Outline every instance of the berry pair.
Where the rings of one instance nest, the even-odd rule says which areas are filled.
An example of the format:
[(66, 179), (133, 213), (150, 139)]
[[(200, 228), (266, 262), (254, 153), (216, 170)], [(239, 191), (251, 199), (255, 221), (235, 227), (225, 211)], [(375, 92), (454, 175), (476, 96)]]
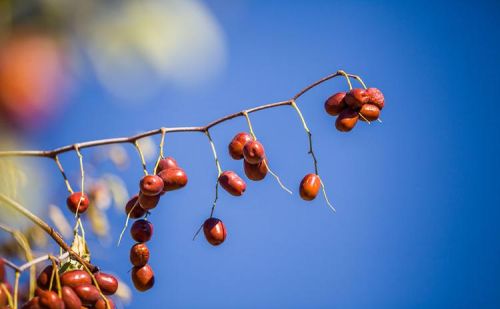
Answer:
[[(83, 270), (69, 270), (65, 271), (61, 274), (63, 268), (54, 270), (52, 264), (43, 269), (37, 278), (37, 283), (36, 296), (22, 306), (23, 309), (33, 308), (54, 308), (79, 309), (83, 307), (99, 309), (107, 309), (106, 300), (111, 308), (115, 308), (114, 302), (109, 296), (115, 294), (118, 288), (118, 281), (114, 276), (102, 272), (98, 272), (93, 275), (101, 292), (105, 295), (106, 299), (101, 296), (90, 274)], [(57, 288), (53, 276), (60, 276), (61, 290), (61, 298), (57, 292)], [(53, 286), (50, 287), (51, 281)]]
[(360, 117), (362, 121), (373, 121), (378, 119), (381, 111), (384, 106), (384, 97), (381, 91), (376, 88), (369, 88), (365, 89), (355, 88), (347, 92), (340, 92), (333, 95), (325, 102), (325, 109), (328, 114), (334, 116), (338, 116), (335, 123), (337, 129), (342, 132), (348, 132), (352, 130)]

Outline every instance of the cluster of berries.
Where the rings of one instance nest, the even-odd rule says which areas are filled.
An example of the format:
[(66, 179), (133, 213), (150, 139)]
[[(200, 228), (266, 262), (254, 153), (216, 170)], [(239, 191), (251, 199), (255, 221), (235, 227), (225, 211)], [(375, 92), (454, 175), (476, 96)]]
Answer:
[(363, 121), (374, 121), (378, 119), (381, 111), (384, 106), (384, 97), (381, 91), (376, 88), (369, 88), (365, 89), (355, 88), (347, 92), (340, 92), (333, 95), (325, 102), (325, 109), (328, 114), (334, 116), (338, 116), (335, 125), (338, 130), (344, 132), (348, 132), (352, 130), (356, 124), (359, 118)]
[[(109, 296), (115, 294), (118, 288), (118, 281), (114, 276), (102, 272), (98, 272), (93, 275), (97, 284), (105, 299), (100, 294), (89, 273), (83, 270), (69, 270), (62, 272), (63, 267), (60, 269), (53, 269), (52, 264), (43, 269), (37, 278), (37, 287), (35, 292), (36, 296), (23, 305), (21, 308), (26, 309), (79, 309), (83, 308), (104, 309), (108, 308), (106, 301), (109, 305), (109, 308), (114, 309), (115, 305), (113, 301)], [(54, 276), (60, 276), (61, 290), (61, 298), (59, 296), (53, 275)], [(52, 288), (50, 286), (52, 281)]]
[(143, 218), (149, 211), (157, 206), (161, 196), (167, 192), (183, 188), (187, 183), (188, 179), (184, 170), (179, 167), (175, 159), (171, 157), (167, 157), (160, 160), (157, 167), (156, 175), (147, 175), (142, 178), (139, 185), (140, 192), (129, 200), (125, 207), (125, 211), (130, 218), (137, 219), (133, 224), (131, 228), (131, 236), (137, 243), (132, 246), (130, 252), (130, 260), (133, 266), (131, 273), (132, 281), (135, 287), (139, 291), (146, 291), (153, 287), (154, 283), (154, 273), (151, 267), (148, 263), (150, 255), (149, 249), (146, 244), (151, 238), (153, 234), (153, 224), (149, 221)]

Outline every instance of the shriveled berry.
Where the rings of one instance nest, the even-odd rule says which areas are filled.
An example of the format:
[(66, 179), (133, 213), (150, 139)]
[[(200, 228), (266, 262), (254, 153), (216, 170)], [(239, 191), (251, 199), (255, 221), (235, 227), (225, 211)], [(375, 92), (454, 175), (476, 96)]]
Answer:
[(321, 181), (318, 175), (310, 173), (310, 174), (305, 175), (300, 184), (300, 188), (299, 189), (301, 198), (307, 201), (310, 201), (314, 199), (317, 195), (319, 191), (321, 185)]
[(147, 264), (149, 260), (150, 254), (149, 250), (145, 243), (137, 243), (131, 247), (130, 254), (130, 260), (133, 265), (139, 267), (141, 267)]
[(335, 116), (339, 114), (342, 110), (346, 108), (346, 103), (344, 99), (346, 95), (346, 93), (344, 92), (340, 92), (333, 95), (327, 99), (324, 106), (326, 111), (329, 115)]
[(61, 284), (65, 286), (75, 287), (84, 284), (91, 284), (92, 280), (90, 276), (86, 271), (82, 270), (72, 270), (64, 273), (60, 276)]
[(263, 161), (257, 164), (251, 164), (244, 160), (244, 171), (246, 175), (250, 180), (257, 181), (264, 179), (267, 174), (268, 170), (266, 159), (263, 160)]
[(84, 284), (73, 287), (74, 292), (77, 294), (81, 301), (84, 306), (92, 306), (99, 300), (100, 296), (99, 292), (96, 287), (90, 284)]
[(380, 110), (382, 110), (384, 106), (385, 101), (383, 93), (378, 89), (376, 88), (369, 88), (365, 90), (368, 97), (368, 103), (376, 105)]
[(147, 175), (142, 178), (140, 182), (140, 189), (142, 194), (144, 195), (151, 196), (155, 196), (159, 194), (163, 191), (164, 184), (163, 183), (163, 179), (156, 175)]
[(265, 157), (265, 151), (263, 146), (259, 141), (253, 140), (246, 143), (243, 148), (243, 154), (245, 161), (246, 161), (251, 164), (257, 164), (261, 162)]
[(37, 279), (37, 286), (42, 289), (46, 290), (49, 288), (51, 276), (52, 276), (53, 269), (52, 265), (49, 265), (45, 267), (38, 276)]
[(82, 307), (82, 303), (79, 297), (78, 296), (71, 287), (67, 286), (63, 286), (61, 291), (62, 297), (62, 299), (65, 305), (65, 309), (79, 309)]
[(143, 217), (147, 212), (147, 210), (142, 207), (141, 206), (138, 200), (139, 196), (135, 195), (128, 201), (125, 207), (125, 211), (127, 215), (130, 213), (130, 218), (135, 219)]
[(231, 171), (225, 171), (219, 176), (218, 180), (220, 185), (228, 192), (232, 195), (236, 196), (240, 196), (245, 192), (246, 188), (246, 184), (235, 172)]
[(150, 240), (152, 236), (153, 232), (153, 227), (152, 223), (146, 220), (142, 219), (140, 220), (135, 221), (131, 228), (131, 235), (134, 240), (138, 242), (146, 242)]
[(254, 139), (252, 137), (249, 133), (243, 132), (241, 132), (234, 136), (234, 137), (231, 141), (228, 146), (229, 153), (232, 158), (236, 160), (239, 160), (243, 158), (243, 148), (246, 143)]
[(372, 104), (366, 104), (361, 107), (359, 114), (360, 113), (361, 115), (360, 120), (365, 121), (365, 119), (369, 121), (373, 121), (378, 119), (380, 114), (380, 110), (376, 105)]
[(93, 308), (94, 309), (114, 309), (116, 308), (115, 304), (112, 299), (108, 297), (106, 298), (108, 302), (109, 306), (109, 308), (107, 307), (106, 302), (102, 297), (96, 302), (96, 303)]
[(144, 211), (146, 211), (154, 208), (157, 206), (160, 199), (160, 195), (150, 196), (145, 195), (141, 193), (138, 198), (139, 204)]
[(84, 213), (88, 208), (89, 204), (89, 200), (86, 194), (85, 194), (81, 192), (75, 192), (70, 195), (67, 199), (67, 205), (69, 210), (74, 213)]
[(346, 93), (346, 95), (344, 99), (347, 105), (353, 109), (358, 110), (365, 104), (368, 103), (369, 97), (365, 90), (360, 88), (355, 88)]
[(178, 167), (178, 165), (176, 161), (173, 157), (168, 157), (164, 158), (159, 161), (156, 173), (158, 174), (160, 172), (167, 169), (172, 168)]
[(137, 290), (142, 292), (148, 290), (153, 287), (155, 279), (154, 278), (154, 273), (152, 269), (148, 263), (147, 265), (140, 267), (133, 267), (131, 274), (132, 280), (134, 285)]
[(108, 295), (112, 295), (117, 292), (118, 286), (118, 280), (112, 275), (106, 273), (100, 272), (99, 272), (94, 275), (97, 282), (103, 294)]
[(214, 246), (217, 246), (223, 243), (227, 235), (227, 232), (224, 223), (220, 219), (211, 217), (204, 222), (203, 227), (204, 234), (208, 242)]
[(348, 132), (352, 130), (356, 124), (358, 120), (359, 116), (357, 112), (349, 108), (347, 108), (340, 113), (336, 120), (335, 125), (337, 129), (338, 130), (342, 132)]
[(187, 184), (188, 180), (187, 176), (185, 172), (182, 168), (176, 167), (174, 168), (170, 168), (162, 171), (157, 175), (163, 180), (164, 186), (163, 191), (170, 191), (182, 188)]

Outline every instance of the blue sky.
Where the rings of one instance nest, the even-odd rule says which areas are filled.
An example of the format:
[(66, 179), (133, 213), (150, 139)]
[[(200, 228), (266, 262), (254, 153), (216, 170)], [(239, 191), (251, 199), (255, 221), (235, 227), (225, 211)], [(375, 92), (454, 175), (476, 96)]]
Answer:
[[(196, 89), (168, 88), (146, 105), (121, 107), (107, 102), (105, 94), (90, 82), (62, 120), (40, 134), (34, 147), (47, 148), (83, 140), (126, 135), (163, 126), (200, 125), (231, 112), (266, 103), (288, 99), (304, 86), (340, 68), (364, 77), (366, 84), (383, 89), (387, 102), (382, 114), (383, 124), (359, 124), (349, 135), (335, 131), (334, 120), (323, 112), (323, 102), (328, 96), (347, 87), (342, 79), (331, 81), (311, 91), (298, 102), (312, 130), (320, 171), (338, 213), (332, 214), (321, 197), (309, 203), (284, 193), (270, 177), (259, 183), (249, 182), (246, 194), (239, 199), (222, 192), (216, 213), (226, 224), (229, 236), (223, 245), (214, 249), (202, 239), (190, 241), (194, 231), (209, 213), (216, 173), (207, 140), (200, 133), (169, 135), (167, 149), (187, 171), (191, 181), (185, 190), (166, 195), (151, 217), (156, 229), (151, 245), (153, 267), (157, 278), (156, 287), (147, 293), (135, 293), (131, 307), (160, 306), (178, 308), (374, 308), (471, 307), (494, 308), (500, 307), (500, 250), (498, 180), (499, 139), (496, 112), (500, 112), (496, 94), (499, 82), (499, 4), (493, 1), (272, 1), (211, 1), (208, 5), (221, 25), (227, 45), (227, 64), (216, 78)], [(314, 170), (307, 154), (307, 138), (293, 109), (285, 107), (252, 115), (256, 134), (263, 143), (273, 168), (295, 192), (302, 176)], [(212, 132), (224, 169), (232, 169), (243, 175), (241, 163), (231, 160), (225, 149), (232, 136), (247, 127), (243, 119), (236, 119), (218, 127)], [(133, 242), (126, 238), (121, 247), (94, 254), (97, 263), (128, 280), (128, 249)], [(142, 173), (138, 161), (137, 168), (123, 176), (132, 191)], [(118, 235), (124, 216), (113, 215), (113, 235)]]

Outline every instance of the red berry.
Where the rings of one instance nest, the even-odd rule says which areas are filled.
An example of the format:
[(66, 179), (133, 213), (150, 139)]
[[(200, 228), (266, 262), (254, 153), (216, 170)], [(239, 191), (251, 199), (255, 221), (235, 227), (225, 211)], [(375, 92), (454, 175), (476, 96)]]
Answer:
[(115, 309), (116, 307), (112, 299), (108, 297), (106, 298), (109, 304), (109, 308), (107, 307), (106, 302), (102, 297), (101, 297), (92, 308), (95, 309)]
[(46, 291), (39, 289), (38, 288), (37, 292), (39, 299), (39, 303), (41, 307), (41, 308), (54, 309), (64, 309), (65, 307), (63, 300), (59, 298), (57, 293), (53, 291)]
[(88, 208), (89, 204), (89, 200), (86, 194), (85, 194), (81, 192), (75, 192), (70, 195), (67, 199), (67, 205), (70, 211), (74, 213), (84, 213)]
[(156, 175), (147, 175), (142, 178), (140, 182), (140, 189), (142, 194), (149, 196), (155, 196), (160, 194), (163, 190), (164, 185), (163, 182), (162, 178)]
[(94, 274), (96, 280), (103, 294), (108, 295), (114, 295), (118, 288), (118, 280), (113, 276), (109, 274), (101, 272), (97, 272), (99, 273)]
[(73, 287), (74, 292), (77, 294), (81, 301), (84, 306), (94, 306), (101, 296), (100, 296), (99, 292), (96, 287), (90, 284), (83, 284), (75, 287)]
[(253, 164), (257, 164), (261, 162), (265, 157), (265, 151), (263, 145), (258, 141), (253, 140), (246, 143), (243, 148), (243, 154), (244, 158), (248, 163)]
[(149, 250), (145, 243), (138, 243), (134, 245), (133, 245), (130, 251), (130, 260), (133, 265), (139, 267), (141, 267), (147, 264), (149, 260), (150, 254)]
[(359, 88), (354, 88), (347, 93), (344, 99), (347, 105), (353, 109), (355, 110), (359, 110), (364, 104), (368, 103), (369, 97), (366, 91), (366, 90)]
[(163, 190), (166, 191), (170, 191), (182, 188), (183, 187), (187, 184), (188, 180), (187, 176), (185, 172), (182, 168), (176, 167), (178, 168), (172, 168), (166, 169), (160, 172), (158, 175), (163, 180), (164, 186)]
[(139, 196), (135, 195), (128, 201), (125, 207), (125, 211), (127, 215), (130, 213), (130, 218), (135, 219), (141, 218), (145, 215), (147, 211), (140, 205), (138, 200)]
[(368, 97), (368, 103), (376, 105), (380, 110), (382, 110), (384, 106), (385, 101), (384, 96), (380, 90), (376, 88), (369, 88), (365, 90)]
[(154, 274), (152, 268), (148, 264), (141, 267), (133, 267), (131, 274), (132, 280), (134, 285), (137, 290), (142, 292), (148, 290), (153, 287), (155, 281), (154, 277)]
[(356, 124), (358, 120), (359, 116), (357, 112), (349, 108), (347, 108), (340, 113), (336, 120), (335, 125), (337, 129), (338, 130), (344, 132), (348, 132), (352, 130)]
[(232, 158), (236, 160), (239, 160), (243, 158), (243, 148), (246, 143), (253, 140), (253, 139), (250, 134), (249, 134), (245, 132), (240, 132), (234, 137), (228, 146), (229, 153)]
[(6, 277), (5, 264), (5, 260), (4, 262), (3, 258), (0, 258), (0, 283), (3, 282), (5, 282)]
[(307, 174), (302, 180), (300, 184), (300, 188), (299, 189), (301, 198), (307, 201), (310, 201), (314, 199), (317, 195), (319, 191), (321, 185), (321, 181), (318, 175), (314, 174), (310, 173), (312, 174)]
[(268, 170), (266, 159), (263, 160), (263, 161), (257, 164), (251, 164), (244, 160), (244, 171), (246, 175), (250, 180), (257, 181), (264, 179), (267, 174)]
[(146, 242), (150, 240), (152, 236), (153, 232), (153, 227), (152, 223), (146, 220), (142, 219), (135, 221), (131, 228), (131, 235), (134, 240), (138, 242)]
[(82, 305), (82, 302), (72, 288), (68, 286), (63, 286), (61, 291), (62, 295), (62, 298), (65, 305), (65, 309), (81, 309)]
[(227, 235), (227, 232), (224, 224), (220, 219), (214, 218), (209, 218), (204, 222), (203, 226), (203, 230), (206, 238), (209, 243), (215, 246), (217, 246), (223, 243)]
[(380, 110), (376, 105), (372, 104), (366, 104), (364, 105), (363, 105), (359, 113), (364, 117), (360, 117), (360, 120), (365, 121), (365, 119), (369, 121), (374, 121), (378, 119), (380, 114)]
[(219, 176), (218, 180), (221, 186), (228, 192), (232, 195), (236, 196), (240, 196), (245, 192), (246, 188), (246, 184), (235, 172), (231, 171), (225, 171)]
[(178, 167), (178, 165), (176, 161), (173, 157), (167, 157), (162, 159), (161, 159), (158, 164), (158, 166), (156, 172), (157, 174), (162, 171), (167, 169), (172, 168)]
[(346, 95), (346, 93), (344, 92), (340, 92), (333, 95), (326, 101), (324, 106), (326, 111), (329, 115), (335, 116), (339, 114), (347, 106), (344, 99)]
[(73, 288), (80, 285), (85, 284), (91, 284), (92, 280), (90, 276), (86, 271), (82, 270), (72, 270), (64, 273), (60, 276), (60, 280), (62, 285), (73, 287)]
[(160, 199), (160, 195), (150, 196), (145, 195), (141, 193), (139, 196), (138, 200), (140, 205), (142, 209), (146, 210), (146, 211), (154, 208), (157, 206)]
[(40, 299), (37, 295), (36, 297), (34, 297), (22, 306), (21, 309), (39, 309), (41, 308), (40, 303)]
[(37, 279), (37, 286), (41, 288), (42, 289), (46, 290), (48, 289), (50, 284), (50, 280), (52, 276), (53, 269), (52, 265), (47, 265), (38, 276)]

